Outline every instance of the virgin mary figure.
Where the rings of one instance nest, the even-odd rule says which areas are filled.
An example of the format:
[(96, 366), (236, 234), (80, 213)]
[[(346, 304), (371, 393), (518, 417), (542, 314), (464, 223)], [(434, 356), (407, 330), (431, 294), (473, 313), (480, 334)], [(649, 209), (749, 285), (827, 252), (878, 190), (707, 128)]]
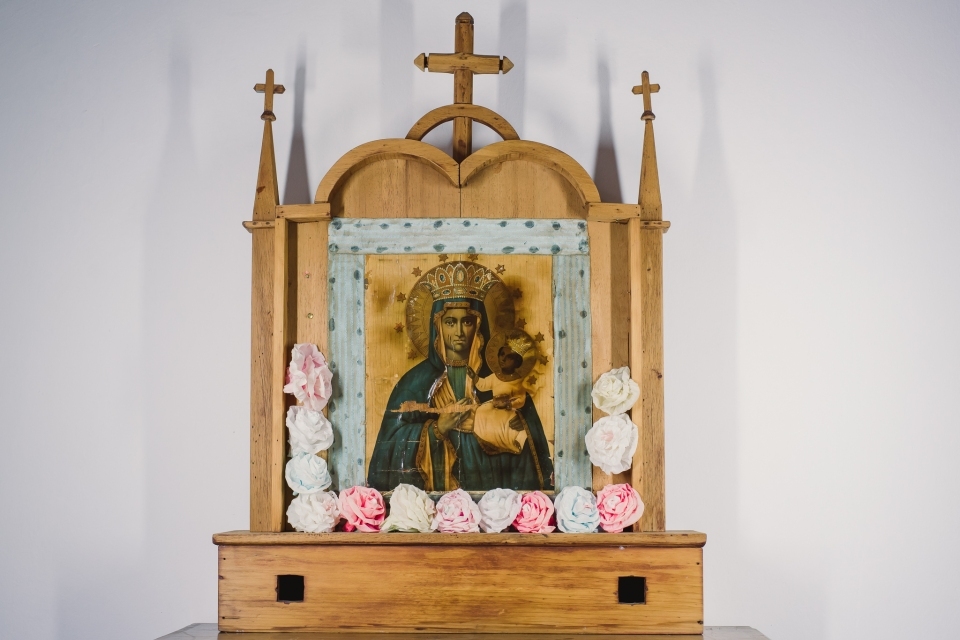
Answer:
[(503, 488), (522, 490), (553, 490), (553, 466), (541, 421), (529, 393), (517, 413), (515, 428), (524, 430), (527, 436), (519, 452), (499, 448), (496, 443), (486, 442), (473, 433), (473, 420), (477, 405), (492, 400), (492, 392), (477, 390), (477, 381), (492, 374), (484, 358), (484, 346), (491, 336), (491, 316), (497, 331), (513, 328), (514, 314), (512, 299), (501, 279), (492, 270), (473, 262), (444, 263), (424, 274), (411, 291), (407, 303), (407, 328), (411, 341), (427, 358), (407, 371), (396, 384), (389, 399), (369, 466), (368, 485), (381, 490), (391, 490), (403, 482), (430, 491), (449, 491), (459, 488), (476, 491)]

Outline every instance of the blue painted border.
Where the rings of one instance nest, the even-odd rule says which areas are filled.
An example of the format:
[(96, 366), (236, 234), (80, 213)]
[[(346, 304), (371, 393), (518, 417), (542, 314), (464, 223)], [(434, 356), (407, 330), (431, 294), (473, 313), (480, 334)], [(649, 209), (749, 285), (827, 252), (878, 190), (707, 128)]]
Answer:
[(590, 304), (590, 261), (588, 256), (558, 256), (553, 259), (554, 346), (555, 454), (555, 487), (557, 492), (566, 486), (592, 487), (592, 468), (583, 438), (592, 424), (592, 362), (591, 345), (592, 327)]
[(590, 252), (586, 221), (571, 219), (504, 220), (471, 218), (362, 219), (334, 218), (329, 225), (329, 254), (440, 254), (445, 253), (506, 254), (585, 255)]
[(330, 450), (329, 466), (334, 488), (340, 490), (365, 483), (365, 457), (366, 443), (365, 398), (364, 278), (365, 258), (361, 255), (331, 255), (329, 261), (328, 285), (329, 317), (328, 321), (330, 366), (334, 373), (333, 394), (329, 407), (329, 417), (335, 430), (335, 441)]

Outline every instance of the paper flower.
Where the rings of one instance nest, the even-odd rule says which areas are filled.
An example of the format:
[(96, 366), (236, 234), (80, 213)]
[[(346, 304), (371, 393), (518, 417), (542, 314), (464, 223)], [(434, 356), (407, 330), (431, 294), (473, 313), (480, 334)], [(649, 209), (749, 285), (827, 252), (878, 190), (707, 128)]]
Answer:
[(555, 497), (554, 504), (556, 511), (556, 519), (559, 530), (566, 533), (591, 533), (596, 532), (600, 521), (597, 500), (593, 493), (583, 488), (574, 486), (566, 486)]
[(585, 442), (591, 463), (609, 474), (620, 473), (630, 468), (638, 445), (638, 428), (625, 413), (601, 417), (585, 435)]
[(326, 405), (332, 393), (332, 379), (333, 375), (328, 366), (324, 357), (315, 345), (307, 343), (294, 345), (288, 370), (287, 383), (283, 388), (284, 392), (293, 394), (305, 407), (313, 411), (321, 411)]
[(339, 504), (337, 496), (334, 492), (321, 491), (316, 493), (299, 495), (291, 501), (286, 513), (289, 523), (295, 530), (313, 533), (325, 533), (332, 532), (341, 518)]
[(287, 463), (285, 469), (285, 478), (287, 483), (293, 491), (294, 495), (316, 493), (327, 489), (333, 483), (325, 460), (313, 454), (300, 453), (294, 455)]
[(516, 518), (521, 508), (521, 499), (518, 493), (510, 489), (497, 488), (486, 492), (478, 502), (478, 506), (481, 515), (479, 526), (484, 532), (491, 533), (501, 532), (511, 525)]
[(356, 530), (363, 532), (375, 532), (379, 531), (385, 516), (385, 507), (382, 495), (376, 489), (362, 486), (355, 486), (342, 491), (339, 495), (341, 514), (345, 521), (344, 530), (349, 532)]
[(289, 433), (289, 441), (292, 454), (302, 453), (315, 454), (332, 446), (334, 438), (331, 422), (320, 412), (311, 410), (303, 406), (296, 405), (289, 407), (286, 418), (286, 423)]
[(436, 513), (431, 528), (442, 533), (462, 533), (479, 532), (479, 524), (481, 517), (479, 508), (467, 492), (461, 489), (457, 489), (444, 495), (439, 500), (436, 506)]
[(638, 384), (630, 378), (629, 367), (622, 367), (602, 374), (595, 384), (591, 393), (596, 407), (611, 416), (621, 414), (631, 409), (639, 398), (640, 392)]
[(381, 531), (394, 531), (427, 533), (432, 530), (431, 528), (436, 510), (435, 504), (426, 492), (410, 484), (399, 484), (393, 491), (389, 501), (390, 507), (390, 513), (381, 525)]
[(522, 495), (521, 508), (512, 525), (521, 533), (548, 533), (554, 531), (555, 527), (550, 524), (554, 513), (554, 507), (549, 498), (542, 491), (535, 491)]
[(612, 533), (621, 533), (624, 528), (638, 522), (645, 508), (638, 492), (629, 483), (608, 485), (599, 491), (597, 495), (597, 506), (600, 518), (600, 527), (605, 531)]

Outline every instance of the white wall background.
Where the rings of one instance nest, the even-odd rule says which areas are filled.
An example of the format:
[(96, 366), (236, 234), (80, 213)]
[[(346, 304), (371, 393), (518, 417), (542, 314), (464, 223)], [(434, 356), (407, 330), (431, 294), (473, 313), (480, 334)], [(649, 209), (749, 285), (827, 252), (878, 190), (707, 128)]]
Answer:
[(0, 638), (151, 638), (216, 616), (216, 557), (212, 532), (247, 527), (250, 238), (239, 223), (250, 216), (259, 154), (262, 99), (251, 90), (271, 65), (289, 91), (276, 99), (278, 168), (285, 202), (306, 202), (326, 169), (352, 146), (379, 137), (400, 137), (423, 112), (452, 100), (451, 78), (418, 72), (410, 62), (418, 52), (451, 50), (453, 18), (462, 9), (474, 13), (477, 52), (507, 54), (518, 66), (508, 77), (477, 79), (475, 101), (502, 111), (525, 137), (562, 148), (595, 173), (607, 198), (636, 201), (641, 140), (640, 99), (629, 92), (645, 68), (664, 89), (654, 100), (665, 216), (674, 223), (665, 239), (668, 527), (706, 531), (705, 623), (755, 625), (775, 640), (952, 637), (960, 588), (960, 406), (960, 260), (956, 247), (960, 234), (960, 8), (954, 2), (499, 2), (374, 2), (2, 2), (0, 15)]

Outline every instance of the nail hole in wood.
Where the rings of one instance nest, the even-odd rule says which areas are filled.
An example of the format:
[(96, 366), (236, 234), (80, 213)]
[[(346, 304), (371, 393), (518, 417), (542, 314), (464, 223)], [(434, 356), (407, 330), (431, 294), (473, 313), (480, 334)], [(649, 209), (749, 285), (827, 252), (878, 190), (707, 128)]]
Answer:
[(304, 602), (304, 577), (300, 575), (277, 575), (277, 602)]
[(618, 602), (622, 604), (645, 604), (646, 600), (646, 584), (645, 577), (625, 576), (618, 577)]

